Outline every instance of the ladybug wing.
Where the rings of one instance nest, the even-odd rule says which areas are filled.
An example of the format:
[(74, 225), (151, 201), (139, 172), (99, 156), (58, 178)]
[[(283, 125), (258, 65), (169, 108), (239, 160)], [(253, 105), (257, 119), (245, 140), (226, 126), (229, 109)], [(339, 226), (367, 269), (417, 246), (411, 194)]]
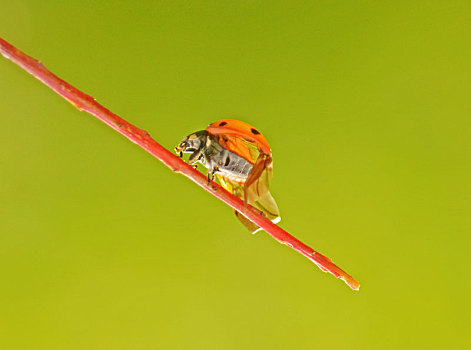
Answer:
[(272, 161), (271, 157), (260, 153), (244, 185), (247, 199), (250, 203), (269, 191), (269, 181), (272, 176)]
[[(279, 222), (281, 220), (278, 207), (274, 199), (268, 189), (262, 194), (260, 195), (257, 193), (254, 194), (252, 193), (254, 186), (252, 186), (247, 189), (246, 190), (244, 186), (244, 191), (241, 193), (247, 193), (248, 203), (261, 213), (260, 214), (275, 223)], [(236, 211), (236, 215), (241, 222), (248, 228), (250, 232), (255, 233), (262, 229), (247, 219), (242, 215)], [(257, 181), (257, 186), (260, 183)], [(263, 181), (263, 179), (259, 181)]]
[[(221, 185), (223, 187), (228, 191), (233, 194), (237, 197), (243, 200), (243, 192), (240, 185), (234, 184), (219, 174), (216, 174), (218, 181)], [(255, 233), (259, 228), (259, 227), (246, 218), (241, 214), (239, 212), (235, 211), (235, 215), (239, 220), (250, 232)]]
[(217, 140), (221, 146), (245, 159), (252, 164), (254, 164), (257, 158), (259, 153), (256, 143), (254, 142), (238, 136), (221, 134), (222, 135), (216, 135)]
[(260, 227), (259, 227), (255, 224), (246, 218), (241, 214), (239, 212), (235, 211), (235, 214), (236, 216), (239, 220), (251, 233), (255, 233), (260, 230)]
[[(243, 200), (246, 198), (251, 198), (247, 201), (250, 204), (263, 215), (275, 223), (279, 222), (280, 218), (278, 207), (270, 192), (268, 190), (268, 186), (266, 186), (266, 191), (261, 196), (256, 192), (253, 193), (255, 187), (251, 186), (247, 191), (248, 195), (246, 196), (245, 187), (239, 184), (234, 183), (217, 173), (215, 174), (222, 187), (239, 198)], [(250, 232), (255, 233), (261, 229), (258, 226), (246, 218), (235, 210), (235, 215)], [(256, 182), (257, 186), (262, 186), (262, 183), (266, 177), (265, 177)]]
[(225, 119), (213, 123), (209, 125), (206, 129), (210, 134), (215, 135), (222, 135), (239, 137), (255, 143), (259, 151), (263, 153), (271, 156), (271, 150), (267, 140), (258, 130), (249, 124), (238, 120), (229, 119)]
[[(253, 166), (252, 170), (243, 186), (231, 182), (221, 176), (218, 176), (219, 181), (223, 187), (254, 207), (264, 216), (276, 223), (280, 220), (279, 211), (277, 204), (269, 191), (269, 181), (272, 177), (273, 165), (271, 154), (271, 150), (265, 137), (257, 130), (248, 124), (240, 121), (226, 119), (212, 124), (208, 126), (207, 131), (215, 136), (220, 144), (225, 148), (249, 161)], [(253, 233), (261, 229), (257, 226), (236, 211), (236, 217)]]
[(271, 156), (258, 151), (256, 143), (241, 137), (226, 135), (219, 135), (219, 142), (223, 147), (236, 154), (242, 157), (251, 163), (253, 167), (244, 185), (244, 200), (249, 203), (252, 203), (269, 191), (269, 181), (273, 175), (273, 164)]
[(272, 176), (273, 165), (271, 156), (258, 151), (256, 143), (241, 137), (226, 135), (219, 135), (219, 142), (223, 147), (236, 154), (242, 157), (251, 163), (253, 167), (245, 183), (245, 201), (251, 203), (269, 191), (269, 187), (268, 183)]
[[(248, 203), (258, 210), (260, 214), (266, 217), (275, 223), (279, 222), (281, 218), (277, 204), (269, 191), (268, 182), (272, 175), (272, 164), (271, 157), (261, 154), (260, 154), (247, 180), (244, 185), (233, 183), (229, 180), (219, 174), (215, 174), (221, 185), (227, 190), (232, 193), (237, 197)], [(237, 217), (250, 232), (254, 233), (260, 230), (260, 228), (242, 215), (236, 211), (235, 213)]]
[[(278, 207), (270, 192), (268, 191), (259, 197), (254, 195), (255, 200), (249, 200), (249, 204), (251, 204), (261, 215), (266, 217), (275, 223), (279, 222), (281, 218), (280, 217)], [(237, 197), (244, 200), (244, 187), (241, 185), (233, 183), (225, 178), (219, 174), (215, 174), (220, 184), (227, 190), (232, 193)], [(235, 214), (238, 219), (251, 233), (255, 233), (262, 229), (246, 218), (239, 212), (235, 211)], [(249, 196), (251, 192), (249, 188)]]
[(271, 157), (263, 154), (260, 154), (245, 184), (244, 185), (244, 196), (247, 200), (247, 202), (264, 213), (266, 217), (273, 221), (279, 222), (279, 210), (277, 205), (269, 190), (269, 181), (272, 176), (272, 161)]

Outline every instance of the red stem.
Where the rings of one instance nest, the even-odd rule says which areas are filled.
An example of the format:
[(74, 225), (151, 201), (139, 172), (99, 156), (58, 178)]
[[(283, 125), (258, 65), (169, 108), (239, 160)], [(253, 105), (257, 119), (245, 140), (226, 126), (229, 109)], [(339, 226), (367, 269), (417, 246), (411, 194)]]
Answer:
[(225, 203), (242, 214), (255, 224), (262, 228), (275, 239), (297, 251), (312, 261), (325, 272), (329, 272), (338, 278), (343, 279), (353, 290), (358, 290), (360, 285), (357, 281), (333, 263), (331, 259), (320, 254), (279, 227), (257, 213), (251, 206), (245, 207), (244, 202), (230, 193), (214, 182), (208, 184), (206, 176), (196, 170), (159, 144), (145, 131), (136, 127), (99, 104), (95, 99), (79, 90), (53, 74), (39, 61), (25, 54), (7, 42), (0, 38), (0, 51), (3, 56), (12, 61), (31, 74), (79, 109), (88, 112), (133, 142), (158, 159), (175, 172), (182, 174)]

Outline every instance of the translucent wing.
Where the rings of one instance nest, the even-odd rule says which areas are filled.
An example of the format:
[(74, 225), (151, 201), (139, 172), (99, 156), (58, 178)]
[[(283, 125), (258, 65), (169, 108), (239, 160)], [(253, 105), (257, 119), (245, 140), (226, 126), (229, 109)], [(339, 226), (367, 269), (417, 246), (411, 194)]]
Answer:
[(273, 169), (273, 165), (271, 156), (260, 152), (256, 143), (256, 142), (237, 136), (227, 135), (220, 135), (218, 138), (218, 142), (225, 148), (249, 161), (254, 166), (245, 183), (245, 202), (253, 202), (269, 191), (268, 183), (272, 176)]
[[(275, 223), (281, 220), (278, 207), (274, 199), (269, 191), (268, 182), (271, 175), (271, 167), (265, 167), (265, 164), (260, 162), (261, 166), (255, 166), (249, 176), (249, 178), (244, 185), (236, 184), (225, 178), (219, 174), (216, 175), (220, 183), (224, 188), (255, 208), (259, 210), (260, 214), (266, 217)], [(238, 219), (246, 226), (249, 231), (254, 233), (261, 229), (238, 212), (235, 213)], [(247, 185), (248, 181), (253, 173), (257, 176), (248, 187)]]
[[(273, 164), (271, 154), (266, 154), (260, 151), (260, 145), (255, 141), (233, 134), (220, 134), (215, 135), (221, 145), (226, 149), (244, 158), (253, 165), (251, 172), (243, 185), (232, 182), (218, 174), (217, 176), (222, 186), (232, 193), (260, 211), (260, 213), (275, 223), (280, 221), (279, 209), (269, 190), (269, 181), (273, 175)], [(259, 227), (248, 220), (242, 215), (236, 211), (236, 217), (253, 233), (261, 229)]]

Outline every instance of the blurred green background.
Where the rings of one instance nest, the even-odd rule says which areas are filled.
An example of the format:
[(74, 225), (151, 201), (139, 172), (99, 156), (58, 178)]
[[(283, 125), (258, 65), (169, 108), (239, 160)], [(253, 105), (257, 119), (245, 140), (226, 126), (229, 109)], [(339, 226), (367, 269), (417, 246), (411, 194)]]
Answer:
[(94, 118), (80, 112), (9, 61), (0, 58), (0, 270), (0, 349), (467, 349), (471, 320), (470, 297), (471, 121), (471, 3), (467, 1), (100, 1), (2, 1), (0, 8), (0, 36), (41, 61), (56, 74), (91, 95), (114, 112), (147, 131), (169, 150), (188, 134), (224, 117), (242, 119), (259, 128), (270, 141), (274, 154), (275, 176), (271, 187), (282, 213), (282, 227), (331, 258), (363, 284), (358, 293), (262, 232), (253, 236), (237, 221), (229, 208), (183, 177), (174, 174), (148, 154)]

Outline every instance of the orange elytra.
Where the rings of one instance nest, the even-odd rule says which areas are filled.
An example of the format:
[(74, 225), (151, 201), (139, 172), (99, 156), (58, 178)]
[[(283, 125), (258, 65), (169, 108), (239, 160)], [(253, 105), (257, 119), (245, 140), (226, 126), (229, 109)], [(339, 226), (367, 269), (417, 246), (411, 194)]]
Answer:
[(231, 119), (224, 119), (213, 123), (209, 125), (206, 129), (210, 134), (217, 135), (230, 135), (244, 138), (250, 141), (255, 142), (259, 151), (269, 156), (272, 155), (270, 147), (265, 137), (255, 128), (249, 124), (245, 122), (237, 120)]

